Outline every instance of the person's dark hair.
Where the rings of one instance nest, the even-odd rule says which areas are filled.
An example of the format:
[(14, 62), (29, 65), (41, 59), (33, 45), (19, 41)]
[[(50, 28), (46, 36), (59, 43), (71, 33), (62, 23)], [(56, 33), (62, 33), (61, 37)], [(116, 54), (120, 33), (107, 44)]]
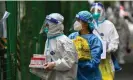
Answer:
[(81, 20), (83, 23), (88, 24), (88, 28), (87, 26), (89, 32), (92, 33), (93, 30), (90, 29), (89, 23), (85, 22), (86, 21)]
[(88, 29), (90, 33), (91, 33), (94, 31), (90, 29), (90, 26), (88, 22)]

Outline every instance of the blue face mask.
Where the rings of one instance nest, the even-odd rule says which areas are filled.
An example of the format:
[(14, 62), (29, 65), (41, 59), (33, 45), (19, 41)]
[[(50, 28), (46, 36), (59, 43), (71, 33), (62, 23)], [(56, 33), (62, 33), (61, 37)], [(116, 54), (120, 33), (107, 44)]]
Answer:
[(98, 20), (100, 16), (100, 13), (93, 13), (93, 18), (96, 20)]
[(44, 29), (45, 34), (46, 33), (48, 33), (48, 28), (46, 26)]

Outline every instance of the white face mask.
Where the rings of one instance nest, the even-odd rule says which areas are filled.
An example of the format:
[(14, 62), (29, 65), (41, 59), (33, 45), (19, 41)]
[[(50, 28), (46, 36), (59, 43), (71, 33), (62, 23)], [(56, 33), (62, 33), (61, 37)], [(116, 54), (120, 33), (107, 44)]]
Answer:
[(82, 28), (82, 26), (80, 22), (76, 21), (74, 24), (74, 30), (76, 31), (80, 31)]

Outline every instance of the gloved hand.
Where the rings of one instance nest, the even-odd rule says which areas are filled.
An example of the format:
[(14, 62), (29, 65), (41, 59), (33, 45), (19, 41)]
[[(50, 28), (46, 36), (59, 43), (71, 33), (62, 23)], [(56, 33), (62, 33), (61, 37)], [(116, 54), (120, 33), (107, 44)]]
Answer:
[(44, 69), (48, 71), (52, 70), (55, 66), (55, 62), (49, 62), (44, 64)]
[(118, 46), (116, 45), (107, 43), (107, 53), (115, 52), (117, 50)]
[(107, 53), (110, 53), (111, 52), (111, 48), (109, 47), (108, 46)]

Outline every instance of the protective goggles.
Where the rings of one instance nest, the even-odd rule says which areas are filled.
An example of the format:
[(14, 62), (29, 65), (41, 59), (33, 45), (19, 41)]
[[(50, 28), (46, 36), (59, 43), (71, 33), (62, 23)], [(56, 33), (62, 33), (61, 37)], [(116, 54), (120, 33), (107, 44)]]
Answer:
[(47, 20), (51, 22), (56, 24), (60, 24), (61, 22), (53, 18), (48, 15), (46, 16), (46, 20)]
[(104, 7), (101, 3), (93, 3), (90, 11), (92, 12), (90, 13), (100, 13), (100, 15), (103, 11)]
[(101, 3), (94, 3), (90, 6), (92, 7), (96, 6), (100, 6), (101, 8), (105, 8), (104, 7)]

